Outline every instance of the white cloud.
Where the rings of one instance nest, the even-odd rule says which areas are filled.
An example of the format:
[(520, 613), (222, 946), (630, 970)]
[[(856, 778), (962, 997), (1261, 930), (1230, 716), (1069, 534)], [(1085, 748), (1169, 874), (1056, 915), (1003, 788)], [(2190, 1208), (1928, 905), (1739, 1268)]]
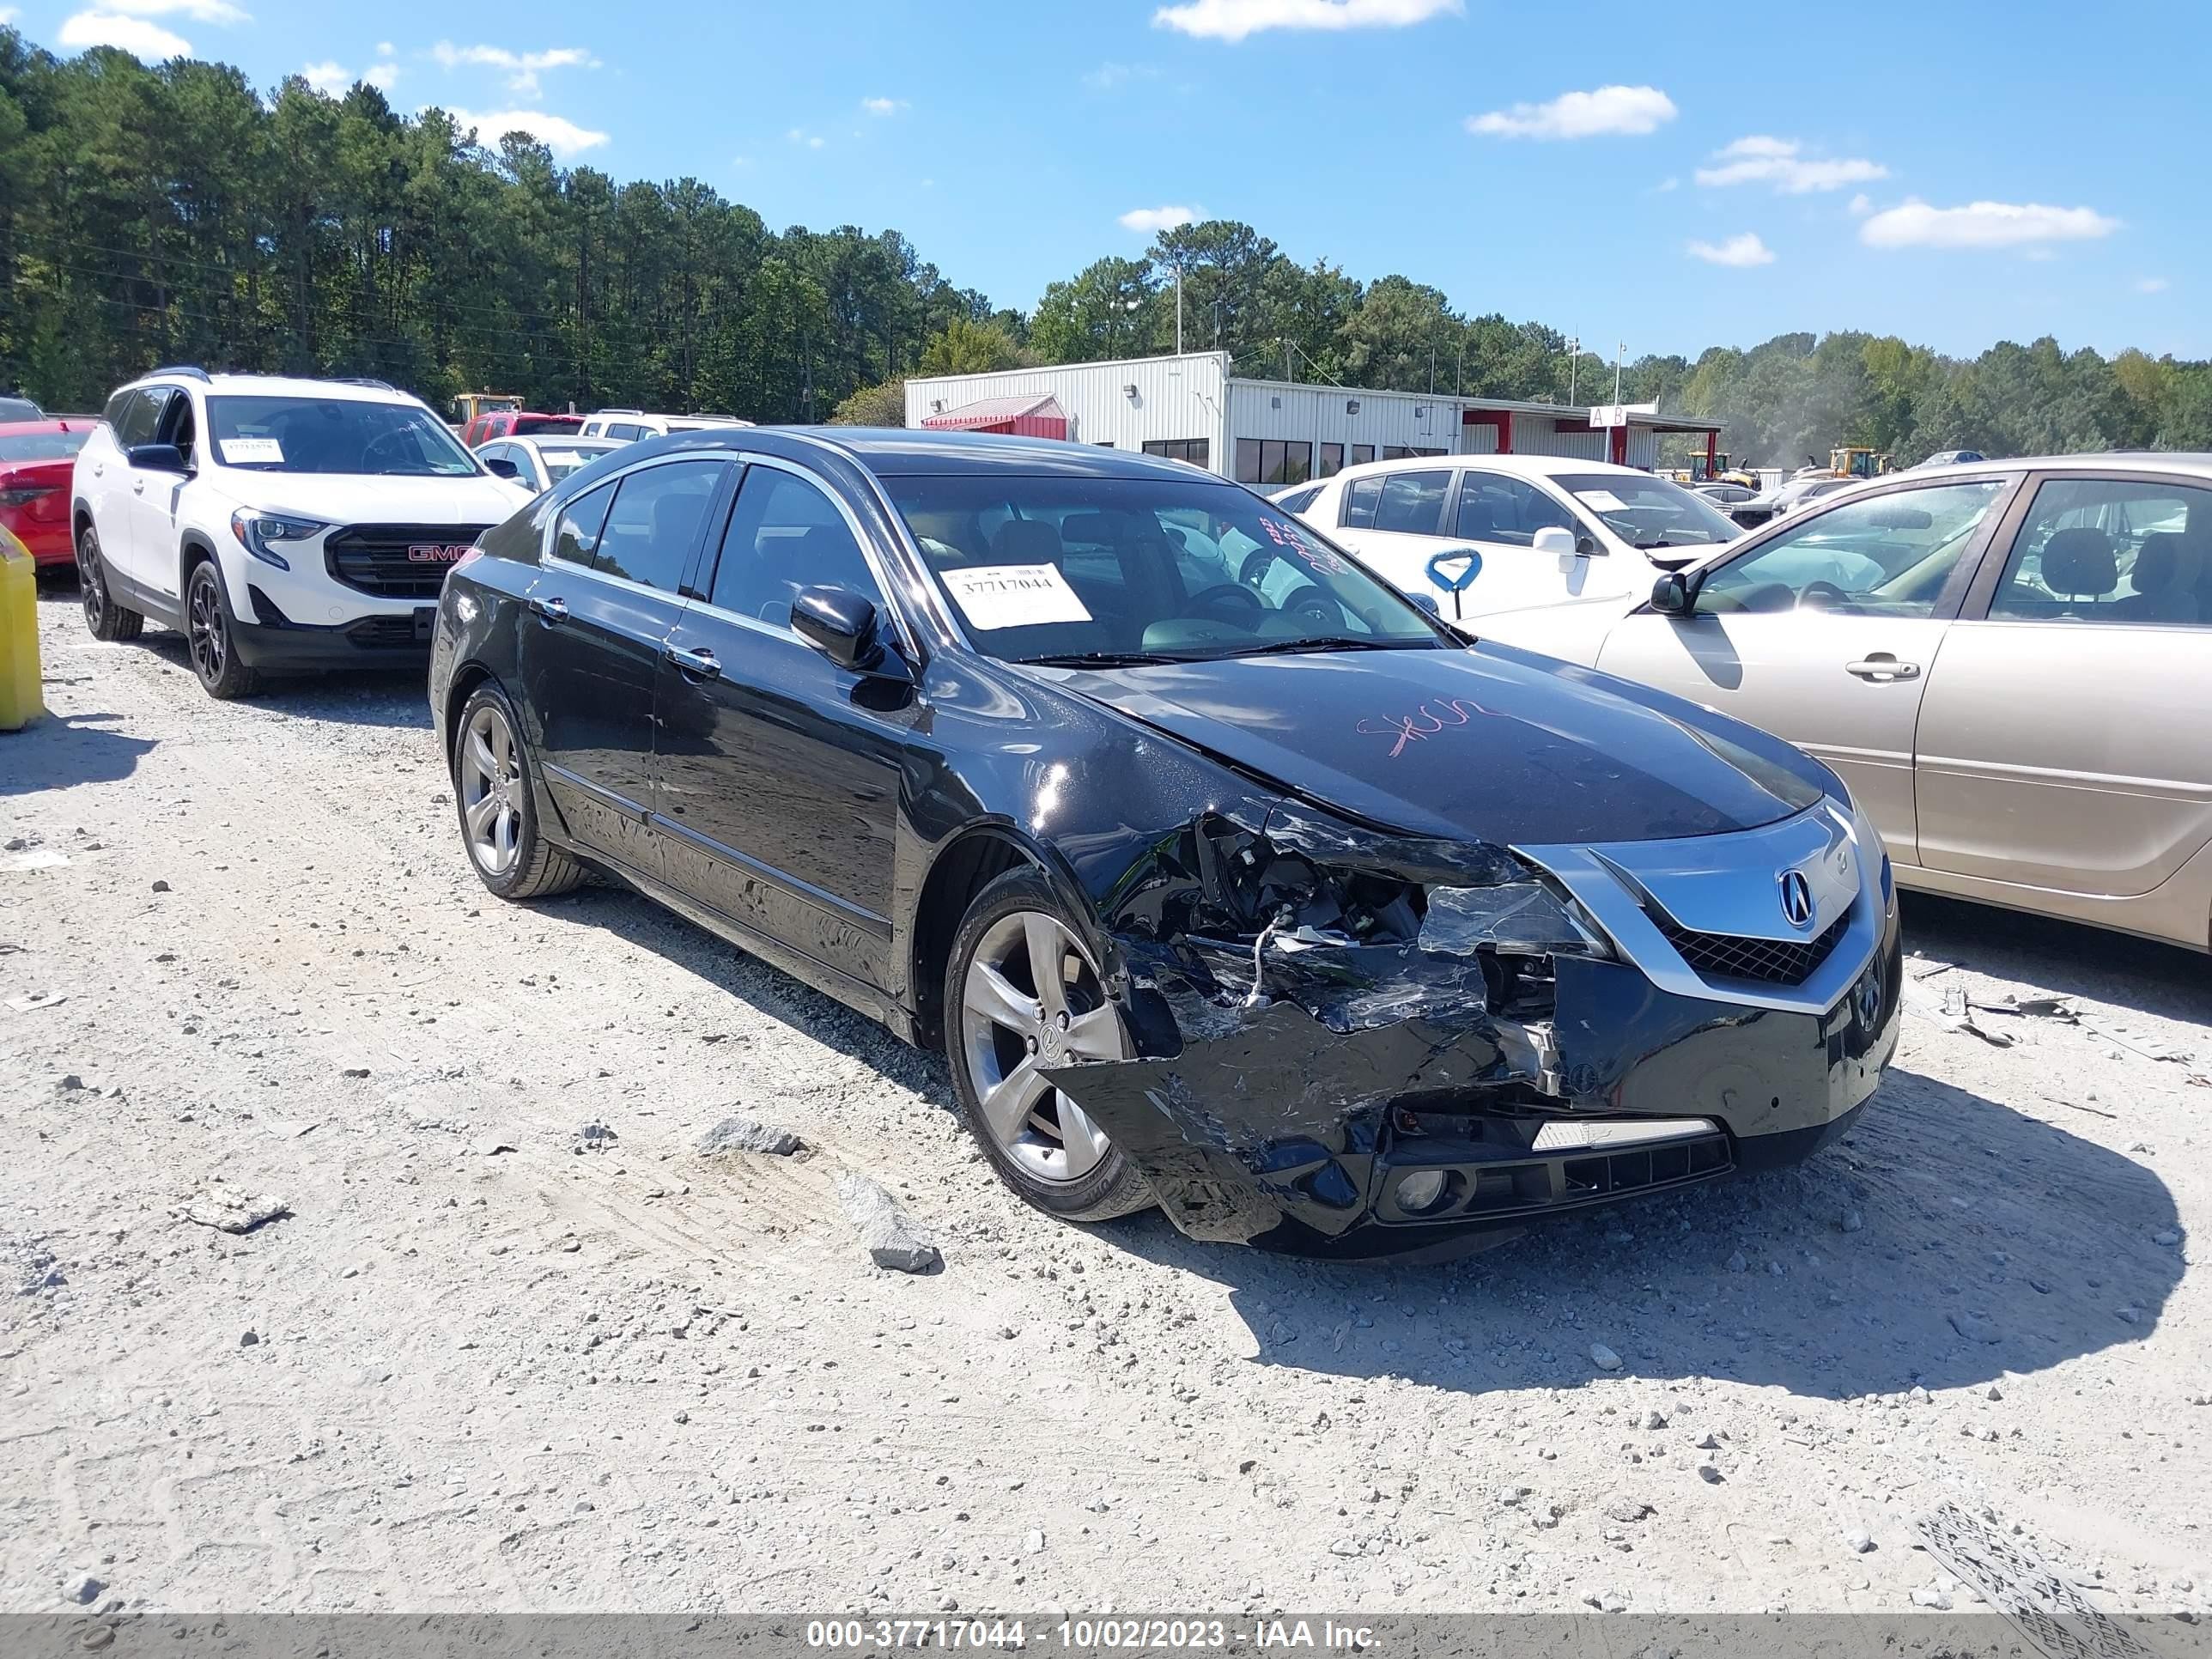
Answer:
[(141, 17), (180, 15), (194, 21), (222, 25), (230, 25), (250, 21), (250, 14), (229, 0), (102, 0), (101, 10)]
[(1654, 193), (1671, 193), (1680, 187), (1680, 179), (1670, 174), (1654, 187)]
[(12, 26), (15, 21), (19, 15), (18, 9), (12, 7), (0, 7), (0, 26)]
[(819, 135), (811, 134), (800, 128), (793, 127), (787, 131), (787, 139), (792, 144), (818, 150), (824, 147), (826, 140)]
[(2164, 292), (2170, 287), (2169, 280), (2161, 276), (2148, 276), (2138, 280), (2135, 285), (2136, 291), (2145, 295), (2154, 295)]
[(327, 61), (305, 65), (299, 73), (309, 86), (317, 91), (333, 97), (342, 96), (353, 83), (354, 78), (350, 72), (335, 62)]
[(1645, 136), (1676, 116), (1677, 107), (1664, 92), (1650, 86), (1609, 85), (1588, 91), (1571, 91), (1542, 105), (1524, 103), (1466, 118), (1467, 131), (1481, 135), (1552, 140), (1617, 135)]
[(1133, 232), (1152, 234), (1191, 224), (1203, 216), (1203, 210), (1185, 205), (1164, 205), (1160, 207), (1133, 210), (1120, 216), (1118, 222), (1125, 229)]
[(1462, 11), (1462, 0), (1188, 0), (1163, 7), (1154, 13), (1153, 25), (1172, 28), (1191, 36), (1236, 43), (1256, 33), (1274, 29), (1336, 31), (1360, 27), (1397, 27), (1417, 24), (1440, 15)]
[(1773, 264), (1776, 256), (1756, 234), (1747, 232), (1729, 237), (1718, 244), (1698, 240), (1689, 241), (1685, 249), (1691, 256), (1712, 264), (1737, 268), (1747, 268)]
[(1873, 210), (1872, 199), (1864, 192), (1856, 192), (1848, 204), (1848, 211), (1855, 216), (1863, 216)]
[(72, 15), (63, 22), (58, 38), (61, 46), (80, 50), (101, 46), (114, 47), (150, 62), (192, 55), (190, 41), (144, 19), (94, 10)]
[(1916, 198), (1871, 216), (1860, 227), (1861, 241), (1875, 247), (2004, 248), (2103, 237), (2118, 228), (2119, 222), (2087, 207), (2065, 208), (1982, 201), (1955, 208), (1936, 208)]
[(1109, 60), (1082, 76), (1085, 85), (1097, 90), (1111, 90), (1133, 81), (1158, 79), (1161, 70), (1155, 65), (1144, 63), (1130, 63)]
[(486, 44), (459, 47), (442, 40), (432, 48), (432, 56), (442, 66), (449, 70), (465, 64), (499, 68), (509, 71), (508, 89), (533, 97), (540, 91), (539, 75), (543, 70), (568, 67), (598, 67), (599, 63), (583, 49), (569, 47), (519, 52)]
[(380, 62), (373, 65), (362, 74), (361, 80), (380, 91), (389, 92), (400, 76), (401, 70), (396, 63)]
[(878, 117), (888, 117), (908, 108), (908, 100), (881, 97), (869, 97), (861, 100), (861, 107), (871, 115)]
[(585, 128), (557, 115), (538, 110), (512, 110), (483, 113), (454, 108), (447, 111), (459, 129), (476, 128), (477, 143), (494, 149), (507, 132), (522, 131), (544, 143), (556, 157), (566, 158), (610, 142), (608, 133)]
[(378, 56), (389, 58), (395, 55), (395, 48), (390, 41), (380, 41), (376, 46), (375, 50)]
[(1799, 194), (1836, 190), (1845, 185), (1887, 178), (1887, 167), (1865, 158), (1806, 158), (1802, 143), (1756, 134), (1736, 140), (1715, 155), (1718, 166), (1697, 170), (1695, 177), (1700, 186), (1721, 187), (1754, 183), (1771, 184), (1779, 193)]

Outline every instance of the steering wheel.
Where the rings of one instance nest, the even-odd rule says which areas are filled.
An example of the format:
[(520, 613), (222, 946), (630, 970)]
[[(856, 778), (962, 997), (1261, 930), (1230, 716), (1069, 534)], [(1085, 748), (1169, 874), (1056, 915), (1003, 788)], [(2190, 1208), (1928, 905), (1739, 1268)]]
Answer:
[(1261, 586), (1268, 568), (1280, 556), (1273, 550), (1261, 546), (1246, 556), (1238, 570), (1238, 581), (1247, 589), (1257, 590)]
[[(1183, 609), (1186, 615), (1200, 614), (1219, 601), (1233, 600), (1247, 612), (1244, 620), (1255, 621), (1266, 611), (1265, 600), (1248, 587), (1234, 583), (1218, 583), (1206, 587), (1187, 599)], [(1218, 619), (1234, 623), (1241, 619), (1224, 617)]]
[[(369, 471), (382, 471), (369, 465), (379, 451), (388, 446), (411, 438), (411, 434), (404, 428), (395, 428), (379, 434), (364, 445), (362, 453), (364, 468)], [(393, 459), (401, 459), (396, 453)]]
[(1279, 614), (1291, 617), (1321, 629), (1336, 629), (1344, 626), (1343, 607), (1332, 599), (1317, 586), (1307, 583), (1288, 595), (1279, 607)]
[(1797, 603), (1799, 608), (1826, 608), (1848, 607), (1851, 602), (1850, 596), (1834, 583), (1820, 579), (1807, 585), (1798, 595)]

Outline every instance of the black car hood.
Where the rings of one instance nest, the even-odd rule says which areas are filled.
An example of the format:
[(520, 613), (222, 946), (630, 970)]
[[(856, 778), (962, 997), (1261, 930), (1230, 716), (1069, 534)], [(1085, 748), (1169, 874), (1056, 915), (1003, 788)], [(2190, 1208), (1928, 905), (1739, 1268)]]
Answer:
[(1054, 673), (1060, 685), (1321, 805), (1407, 835), (1523, 845), (1656, 839), (1735, 831), (1776, 821), (1811, 805), (1823, 792), (1823, 769), (1780, 741), (1681, 700), (1517, 650), (1484, 644), (1473, 648), (1321, 653)]

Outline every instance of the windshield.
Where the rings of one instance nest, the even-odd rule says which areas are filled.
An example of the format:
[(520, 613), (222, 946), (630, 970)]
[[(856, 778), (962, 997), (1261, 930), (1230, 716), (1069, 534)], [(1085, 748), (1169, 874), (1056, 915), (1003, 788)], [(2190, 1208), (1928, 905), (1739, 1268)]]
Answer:
[(1601, 519), (1612, 533), (1640, 550), (1706, 544), (1728, 541), (1742, 533), (1741, 528), (1711, 502), (1668, 480), (1642, 475), (1609, 473), (1593, 475), (1561, 475), (1552, 481), (1570, 493), (1587, 510)]
[(1009, 661), (1194, 660), (1295, 649), (1304, 641), (1322, 648), (1440, 647), (1443, 638), (1419, 610), (1316, 534), (1259, 498), (1234, 485), (1179, 480), (1067, 478), (993, 473), (968, 476), (891, 476), (882, 481), (941, 587), (981, 650)]
[(480, 474), (480, 466), (442, 422), (418, 405), (353, 399), (276, 397), (220, 396), (208, 398), (209, 422), (216, 454), (224, 466), (270, 472), (466, 477)]
[(0, 435), (0, 461), (21, 462), (64, 459), (74, 456), (83, 445), (89, 433), (88, 429)]
[(548, 484), (556, 483), (602, 455), (623, 446), (594, 440), (540, 445), (538, 453), (547, 477)]

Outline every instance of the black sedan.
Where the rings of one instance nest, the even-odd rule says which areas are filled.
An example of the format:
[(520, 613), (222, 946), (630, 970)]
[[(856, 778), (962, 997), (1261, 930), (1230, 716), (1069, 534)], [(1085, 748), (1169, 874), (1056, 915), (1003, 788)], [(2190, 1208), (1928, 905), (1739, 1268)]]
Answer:
[(469, 857), (494, 893), (521, 900), (566, 890), (596, 866), (920, 1043), (943, 1047), (966, 1121), (1000, 1176), (1039, 1208), (1085, 1222), (1159, 1204), (1185, 1233), (1316, 1254), (1404, 1256), (1461, 1249), (1537, 1217), (1808, 1155), (1838, 1133), (1875, 1089), (1897, 1037), (1900, 949), (1887, 858), (1838, 779), (1800, 750), (1690, 703), (1510, 648), (1467, 642), (1259, 495), (1181, 464), (1046, 441), (890, 431), (753, 428), (670, 435), (597, 459), (480, 541), (444, 586), (429, 690)]

